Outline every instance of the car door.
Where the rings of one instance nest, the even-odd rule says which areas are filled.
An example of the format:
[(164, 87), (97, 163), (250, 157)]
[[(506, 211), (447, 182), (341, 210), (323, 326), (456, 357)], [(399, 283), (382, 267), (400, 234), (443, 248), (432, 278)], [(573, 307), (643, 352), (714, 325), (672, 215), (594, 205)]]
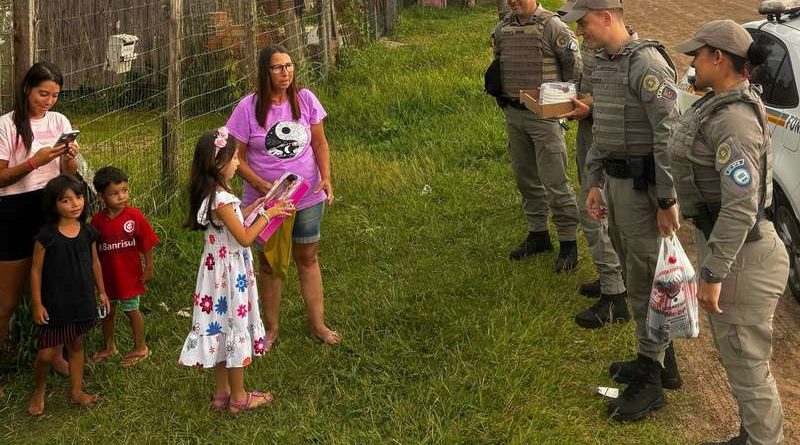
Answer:
[(800, 165), (800, 104), (794, 67), (799, 62), (793, 52), (789, 51), (784, 41), (792, 41), (787, 39), (797, 39), (798, 30), (779, 24), (769, 24), (773, 26), (765, 26), (755, 35), (757, 43), (766, 47), (769, 52), (766, 62), (752, 71), (751, 82), (759, 84), (763, 87), (762, 99), (767, 109), (771, 123), (773, 151), (774, 179), (789, 199), (795, 209), (800, 208), (800, 177), (798, 173)]

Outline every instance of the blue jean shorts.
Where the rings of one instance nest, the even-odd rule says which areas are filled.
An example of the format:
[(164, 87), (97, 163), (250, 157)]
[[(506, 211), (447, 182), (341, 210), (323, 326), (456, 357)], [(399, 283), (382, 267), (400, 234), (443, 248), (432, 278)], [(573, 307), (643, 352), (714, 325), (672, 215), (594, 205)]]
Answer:
[(319, 242), (321, 235), (321, 224), (324, 212), (325, 203), (324, 201), (311, 207), (296, 212), (292, 234), (293, 242), (297, 244), (309, 244)]

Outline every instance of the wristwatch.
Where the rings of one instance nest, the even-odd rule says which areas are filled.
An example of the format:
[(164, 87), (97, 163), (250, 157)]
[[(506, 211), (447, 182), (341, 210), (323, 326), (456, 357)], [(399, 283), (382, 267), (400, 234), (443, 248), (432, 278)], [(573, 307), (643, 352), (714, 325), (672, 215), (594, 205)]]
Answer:
[(722, 280), (719, 276), (715, 275), (711, 270), (705, 267), (704, 266), (701, 270), (701, 279), (706, 282), (711, 283), (720, 283)]
[(658, 198), (658, 204), (659, 208), (664, 209), (668, 209), (675, 205), (678, 201), (674, 198)]

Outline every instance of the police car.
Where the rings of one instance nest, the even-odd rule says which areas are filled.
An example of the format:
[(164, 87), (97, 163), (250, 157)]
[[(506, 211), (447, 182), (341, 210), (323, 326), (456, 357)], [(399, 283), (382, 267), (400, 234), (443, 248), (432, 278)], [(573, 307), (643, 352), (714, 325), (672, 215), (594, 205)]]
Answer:
[[(800, 213), (800, 95), (797, 90), (800, 77), (800, 0), (768, 0), (760, 3), (759, 12), (765, 19), (744, 24), (757, 43), (769, 48), (769, 56), (765, 64), (759, 67), (751, 75), (753, 82), (763, 85), (762, 99), (766, 107), (772, 132), (774, 175), (774, 219), (776, 228), (790, 255), (791, 265), (788, 285), (793, 295), (800, 301), (800, 223), (797, 218)], [(691, 67), (679, 85), (679, 105), (683, 111), (698, 97), (691, 88), (693, 70)]]

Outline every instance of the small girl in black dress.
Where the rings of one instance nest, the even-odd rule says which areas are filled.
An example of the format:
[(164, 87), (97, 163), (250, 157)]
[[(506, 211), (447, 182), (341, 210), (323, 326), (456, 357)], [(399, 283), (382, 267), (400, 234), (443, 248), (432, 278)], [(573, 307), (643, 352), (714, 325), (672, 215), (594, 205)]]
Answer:
[(85, 393), (82, 388), (84, 357), (83, 337), (93, 326), (97, 315), (95, 289), (99, 292), (100, 305), (108, 310), (109, 302), (105, 292), (95, 244), (98, 234), (93, 227), (85, 222), (86, 210), (84, 195), (84, 185), (72, 176), (62, 175), (49, 181), (44, 189), (45, 224), (38, 233), (33, 255), (31, 279), (32, 306), (34, 321), (38, 326), (37, 344), (38, 354), (34, 365), (35, 389), (27, 409), (32, 416), (41, 415), (44, 409), (45, 383), (51, 364), (56, 358), (60, 345), (65, 345), (68, 352), (71, 392), (71, 402), (80, 405), (91, 405), (97, 401), (98, 396)]

